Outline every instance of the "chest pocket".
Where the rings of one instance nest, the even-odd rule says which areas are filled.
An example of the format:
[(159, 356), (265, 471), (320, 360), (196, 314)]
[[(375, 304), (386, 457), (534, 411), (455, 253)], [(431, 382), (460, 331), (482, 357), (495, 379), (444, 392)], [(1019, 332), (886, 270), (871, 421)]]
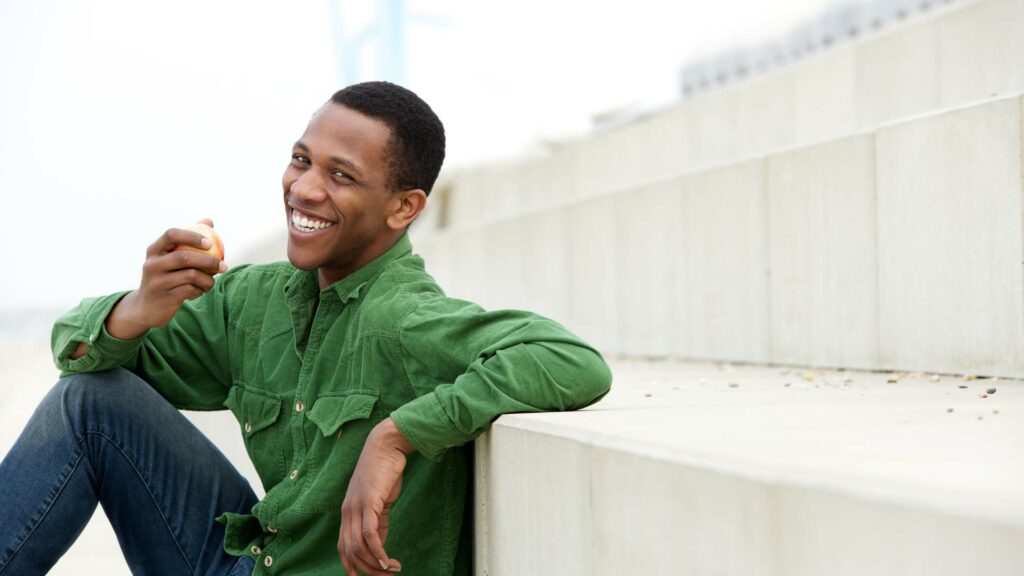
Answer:
[(345, 494), (348, 481), (355, 467), (369, 432), (385, 417), (377, 394), (352, 392), (347, 394), (324, 396), (319, 397), (307, 414), (307, 419), (315, 425), (307, 462), (309, 473), (306, 483), (294, 509), (300, 512), (312, 512), (337, 511), (340, 507)]
[(237, 384), (230, 389), (224, 405), (230, 409), (238, 421), (246, 449), (260, 476), (265, 488), (272, 486), (281, 480), (285, 473), (285, 464), (282, 433), (279, 426), (274, 426), (281, 416), (283, 402), (278, 395)]
[(377, 395), (355, 393), (344, 396), (328, 396), (317, 399), (307, 417), (313, 421), (324, 436), (341, 435), (339, 430), (342, 426), (351, 421), (369, 418), (372, 414), (377, 401)]

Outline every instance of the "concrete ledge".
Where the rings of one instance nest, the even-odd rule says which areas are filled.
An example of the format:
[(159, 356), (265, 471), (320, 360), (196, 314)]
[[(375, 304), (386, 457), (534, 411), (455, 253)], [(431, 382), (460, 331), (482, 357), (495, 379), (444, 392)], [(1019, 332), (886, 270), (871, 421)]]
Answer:
[[(768, 367), (614, 361), (614, 390), (598, 405), (574, 414), (505, 415), (477, 443), (477, 574), (723, 574), (794, 575), (1019, 574), (1024, 562), (1024, 390), (1023, 382), (857, 372), (807, 372)], [(978, 397), (993, 386), (997, 393)]]

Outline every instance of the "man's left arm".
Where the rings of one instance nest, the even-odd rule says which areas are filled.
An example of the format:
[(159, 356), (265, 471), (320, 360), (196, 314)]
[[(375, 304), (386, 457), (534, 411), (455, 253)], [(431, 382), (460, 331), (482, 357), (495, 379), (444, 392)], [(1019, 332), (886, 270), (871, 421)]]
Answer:
[(435, 461), (449, 448), (469, 442), (484, 432), (497, 417), (506, 413), (574, 410), (593, 404), (609, 391), (612, 373), (599, 353), (558, 323), (529, 312), (514, 310), (485, 311), (473, 303), (439, 297), (421, 304), (406, 320), (401, 335), (406, 371), (418, 397), (390, 414), (398, 428), (418, 452)]
[(486, 311), (472, 303), (439, 296), (424, 301), (404, 319), (400, 336), (406, 372), (417, 398), (398, 409), (373, 430), (366, 443), (348, 489), (342, 511), (343, 520), (338, 549), (347, 571), (354, 575), (357, 567), (372, 575), (377, 565), (393, 570), (398, 564), (383, 552), (388, 510), (400, 491), (405, 455), (414, 450), (433, 460), (439, 460), (447, 449), (465, 444), (483, 433), (498, 416), (507, 413), (575, 410), (595, 403), (611, 389), (611, 371), (599, 353), (558, 323), (532, 313), (513, 310)]

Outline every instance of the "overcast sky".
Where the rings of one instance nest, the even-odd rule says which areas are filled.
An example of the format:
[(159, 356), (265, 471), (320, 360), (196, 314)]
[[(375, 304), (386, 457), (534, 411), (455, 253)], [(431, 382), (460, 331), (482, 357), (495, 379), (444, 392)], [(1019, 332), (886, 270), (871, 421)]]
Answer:
[[(167, 228), (211, 216), (225, 240), (228, 261), (285, 224), (279, 180), (291, 148), (312, 112), (339, 86), (327, 0), (256, 1), (246, 0), (147, 2), (136, 0), (0, 0), (0, 245), (4, 246), (0, 291), (0, 309), (73, 305), (82, 297), (137, 287), (146, 247)], [(497, 2), (406, 0), (413, 17), (407, 27), (406, 84), (431, 104), (445, 123), (449, 145), (447, 167), (513, 154), (539, 138), (554, 138), (585, 131), (593, 114), (629, 105), (646, 106), (671, 100), (677, 92), (679, 64), (728, 47), (776, 38), (831, 3), (827, 0), (737, 0), (596, 2), (541, 0)], [(358, 25), (357, 2), (349, 2), (351, 14)]]

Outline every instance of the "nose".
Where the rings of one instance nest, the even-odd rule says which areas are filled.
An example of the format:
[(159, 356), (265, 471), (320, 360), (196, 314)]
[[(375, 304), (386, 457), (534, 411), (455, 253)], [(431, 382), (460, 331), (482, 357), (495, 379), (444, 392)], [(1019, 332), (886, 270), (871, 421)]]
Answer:
[(307, 169), (300, 174), (289, 186), (289, 191), (294, 195), (300, 198), (314, 202), (323, 201), (327, 196), (326, 189), (322, 178), (318, 175), (318, 171), (314, 169)]

